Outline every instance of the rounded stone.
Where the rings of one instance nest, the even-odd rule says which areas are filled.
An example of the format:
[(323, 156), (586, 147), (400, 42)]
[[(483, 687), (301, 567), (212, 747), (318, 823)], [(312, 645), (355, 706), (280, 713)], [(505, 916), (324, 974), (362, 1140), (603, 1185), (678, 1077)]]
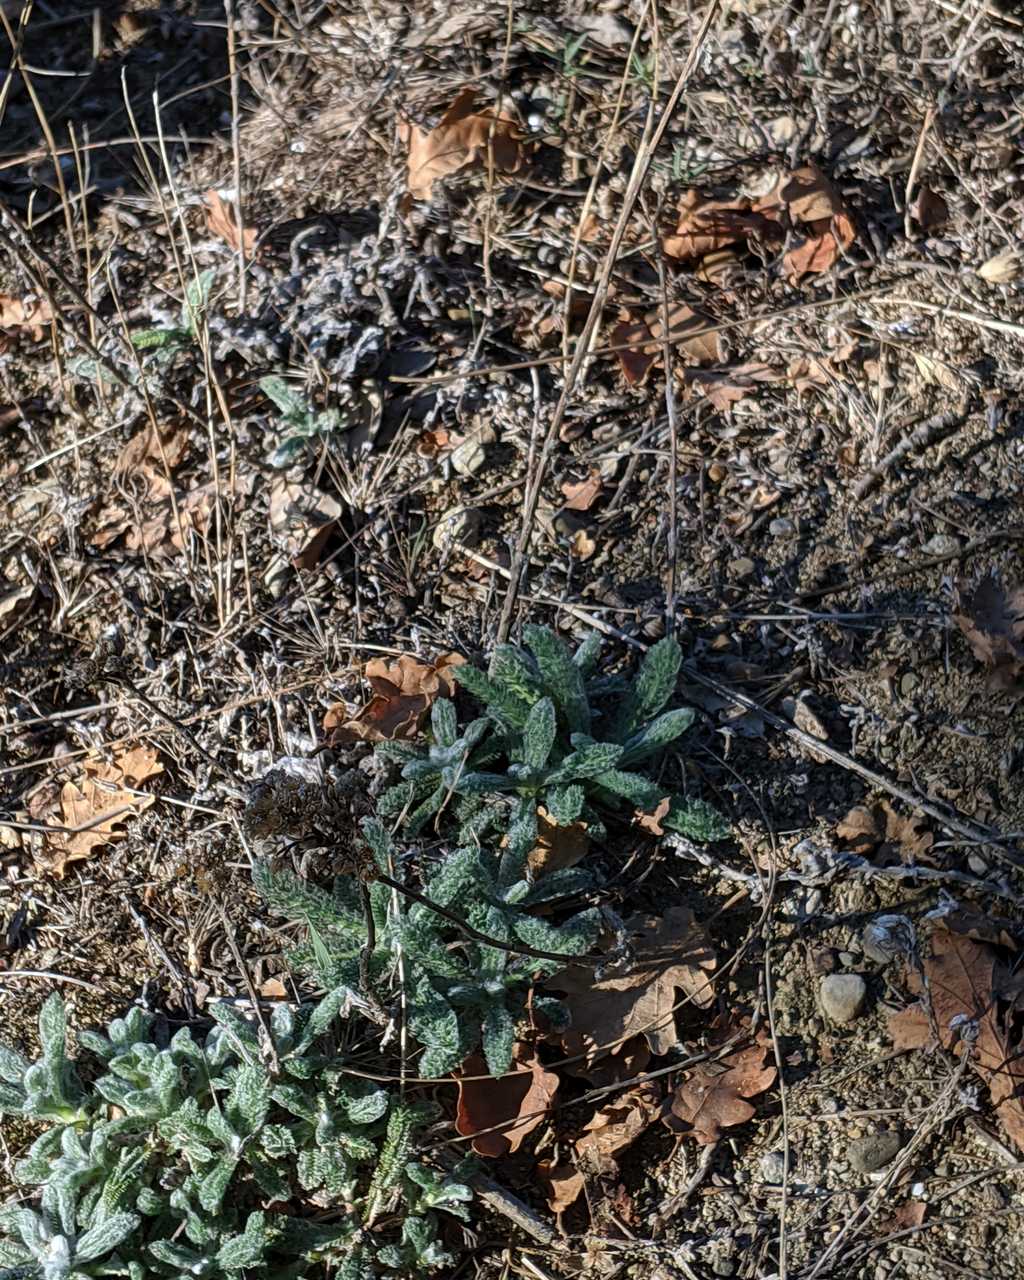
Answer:
[(887, 1165), (894, 1159), (904, 1145), (903, 1137), (895, 1131), (883, 1131), (850, 1141), (847, 1148), (847, 1155), (854, 1170), (863, 1174), (873, 1173)]
[(845, 1023), (853, 1020), (863, 1011), (867, 992), (864, 978), (857, 974), (831, 974), (822, 980), (819, 992), (822, 1011), (834, 1022)]
[(762, 1155), (760, 1162), (760, 1170), (763, 1180), (770, 1184), (780, 1184), (784, 1181), (785, 1167), (785, 1156), (783, 1151), (770, 1151)]

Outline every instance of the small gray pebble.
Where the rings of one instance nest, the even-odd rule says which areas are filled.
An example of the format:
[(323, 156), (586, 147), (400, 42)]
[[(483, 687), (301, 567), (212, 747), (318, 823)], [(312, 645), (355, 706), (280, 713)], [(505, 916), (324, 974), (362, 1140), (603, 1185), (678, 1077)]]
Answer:
[(792, 537), (796, 532), (796, 527), (793, 521), (784, 517), (780, 517), (772, 520), (769, 524), (769, 532), (772, 537), (779, 538), (785, 538)]
[(856, 964), (858, 957), (852, 952), (848, 951), (844, 951), (839, 953), (839, 962), (845, 967), (850, 967)]
[(968, 865), (971, 871), (980, 876), (987, 875), (989, 868), (987, 862), (977, 854), (971, 853), (968, 857)]
[(774, 1184), (781, 1184), (784, 1178), (785, 1168), (785, 1154), (781, 1151), (770, 1151), (761, 1156), (760, 1163), (760, 1169), (763, 1180), (767, 1183)]
[(903, 1146), (903, 1138), (899, 1133), (891, 1131), (884, 1131), (853, 1140), (847, 1146), (847, 1155), (854, 1170), (864, 1175), (882, 1168), (894, 1159)]
[(857, 974), (831, 974), (822, 980), (819, 993), (821, 1006), (825, 1014), (835, 1022), (844, 1023), (852, 1021), (862, 1012), (866, 997), (866, 985), (863, 978)]
[(826, 1114), (834, 1114), (838, 1113), (840, 1106), (838, 1099), (830, 1095), (824, 1095), (820, 1101), (820, 1110)]
[(734, 1268), (730, 1260), (725, 1258), (717, 1258), (712, 1263), (711, 1269), (714, 1274), (727, 1280), (734, 1276)]

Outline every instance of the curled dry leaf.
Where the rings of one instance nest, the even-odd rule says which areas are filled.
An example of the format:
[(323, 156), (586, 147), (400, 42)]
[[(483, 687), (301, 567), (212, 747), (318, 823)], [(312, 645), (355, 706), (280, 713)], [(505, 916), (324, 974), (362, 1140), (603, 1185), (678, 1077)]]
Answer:
[(44, 334), (44, 326), (53, 321), (53, 313), (48, 301), (41, 299), (27, 302), (22, 299), (6, 294), (0, 294), (0, 344), (2, 344), (4, 336), (12, 336), (18, 333), (25, 333), (34, 341), (40, 341)]
[(564, 507), (569, 510), (586, 511), (590, 509), (601, 493), (602, 487), (602, 478), (600, 472), (596, 470), (591, 472), (584, 481), (577, 483), (567, 482), (561, 485), (561, 489), (565, 499)]
[(763, 362), (755, 361), (724, 369), (695, 369), (686, 371), (686, 383), (699, 389), (719, 412), (730, 412), (733, 405), (753, 394), (759, 384), (780, 380), (782, 375)]
[(565, 993), (572, 1024), (559, 1038), (567, 1055), (583, 1054), (588, 1067), (632, 1035), (644, 1035), (653, 1053), (666, 1054), (677, 1041), (674, 1013), (677, 988), (699, 1007), (709, 1006), (713, 995), (711, 976), (717, 960), (704, 932), (687, 907), (672, 907), (661, 917), (634, 916), (626, 922), (636, 957), (623, 974), (596, 978), (591, 966), (569, 966), (548, 980), (547, 989)]
[(974, 587), (962, 581), (957, 583), (954, 619), (968, 641), (975, 656), (992, 669), (994, 683), (1008, 685), (1018, 680), (1024, 672), (1024, 585), (1019, 584), (1009, 587), (1002, 585), (993, 574), (987, 574)]
[(679, 202), (677, 226), (674, 233), (663, 238), (662, 249), (667, 256), (682, 262), (691, 262), (743, 241), (755, 239), (770, 240), (779, 238), (778, 210), (767, 203), (756, 204), (745, 197), (726, 202), (707, 197), (694, 189), (685, 193)]
[(670, 797), (664, 797), (655, 807), (649, 814), (641, 810), (634, 811), (634, 820), (637, 826), (656, 836), (663, 836), (665, 832), (661, 820), (670, 813), (671, 801)]
[(394, 663), (380, 658), (367, 662), (363, 674), (373, 690), (373, 697), (354, 717), (350, 717), (343, 703), (336, 704), (325, 713), (324, 726), (331, 746), (362, 740), (373, 741), (413, 738), (419, 732), (427, 713), (437, 697), (451, 697), (454, 692), (453, 668), (466, 661), (461, 655), (450, 653), (441, 656), (431, 666), (409, 655), (401, 655)]
[(795, 283), (805, 275), (821, 273), (831, 269), (842, 253), (854, 242), (856, 235), (853, 223), (840, 194), (816, 165), (808, 164), (790, 174), (780, 187), (779, 198), (786, 206), (791, 219), (798, 224), (803, 236), (783, 257), (783, 268), (791, 284)]
[(550, 1210), (560, 1217), (581, 1195), (585, 1186), (584, 1177), (571, 1165), (547, 1160), (537, 1162), (536, 1173), (545, 1187), (545, 1192)]
[(552, 820), (546, 808), (539, 806), (537, 813), (538, 834), (536, 846), (528, 854), (528, 867), (534, 878), (560, 870), (571, 868), (579, 863), (588, 852), (590, 840), (586, 823), (579, 820), (563, 827)]
[(486, 164), (489, 151), (496, 171), (510, 174), (521, 167), (525, 155), (521, 132), (515, 120), (504, 114), (495, 115), (494, 110), (474, 111), (479, 88), (468, 85), (460, 92), (455, 101), (432, 130), (425, 132), (410, 123), (399, 126), (400, 139), (408, 145), (408, 191), (413, 198), (423, 200), (431, 199), (434, 182), (469, 167)]
[(255, 228), (247, 227), (240, 228), (236, 220), (234, 207), (228, 204), (215, 189), (210, 189), (204, 195), (207, 229), (213, 234), (225, 241), (234, 252), (241, 252), (245, 259), (252, 258), (255, 252), (257, 233)]
[(634, 386), (642, 381), (652, 366), (660, 361), (666, 332), (670, 342), (681, 354), (686, 365), (714, 363), (722, 358), (721, 338), (717, 332), (709, 331), (711, 322), (684, 303), (671, 303), (668, 309), (667, 326), (661, 307), (649, 310), (641, 320), (626, 316), (611, 330), (610, 341), (612, 346), (625, 348), (616, 352), (627, 383)]
[(601, 1106), (585, 1126), (584, 1134), (574, 1143), (577, 1156), (583, 1166), (594, 1173), (609, 1175), (618, 1172), (617, 1154), (632, 1144), (660, 1115), (662, 1102), (660, 1089), (655, 1081), (647, 1081), (620, 1094)]
[(881, 866), (899, 863), (909, 865), (926, 858), (934, 842), (934, 836), (924, 821), (915, 816), (905, 817), (895, 811), (887, 799), (874, 804), (853, 807), (837, 825), (836, 834), (851, 851), (866, 857), (876, 856)]
[(138, 795), (135, 789), (147, 780), (164, 771), (154, 748), (138, 744), (119, 752), (112, 760), (86, 759), (83, 763), (83, 774), (76, 780), (65, 783), (60, 792), (61, 825), (68, 827), (89, 827), (73, 834), (55, 833), (49, 837), (46, 852), (40, 860), (40, 868), (59, 878), (63, 877), (67, 864), (90, 857), (96, 848), (123, 838), (125, 833), (119, 829), (128, 819), (150, 808), (156, 799), (151, 795)]
[(289, 482), (279, 475), (272, 484), (269, 501), (269, 524), (275, 539), (284, 549), (294, 568), (309, 569), (317, 564), (324, 547), (342, 514), (342, 506), (332, 496), (305, 482)]
[[(1020, 1044), (1013, 1039), (1008, 1021), (1001, 1015), (997, 1002), (997, 955), (993, 948), (964, 934), (939, 926), (931, 936), (929, 956), (924, 960), (923, 969), (935, 1024), (942, 1047), (960, 1052), (965, 1042), (972, 1067), (988, 1087), (992, 1102), (1004, 1129), (1020, 1150), (1024, 1151), (1024, 1062)], [(897, 1050), (921, 1049), (932, 1042), (932, 1024), (923, 1001), (898, 1012), (889, 1019), (889, 1031)], [(971, 1030), (970, 1038), (960, 1039), (965, 1026)], [(921, 981), (915, 975), (914, 986), (921, 991)]]
[(534, 1047), (521, 1042), (513, 1050), (513, 1071), (500, 1077), (489, 1076), (485, 1059), (476, 1053), (465, 1060), (460, 1074), (456, 1124), (457, 1133), (472, 1138), (472, 1149), (481, 1156), (499, 1158), (518, 1150), (523, 1141), (543, 1120), (559, 1087), (558, 1075), (544, 1068), (539, 1061)]
[(1021, 269), (1021, 256), (1016, 250), (1008, 249), (990, 258), (977, 268), (976, 274), (988, 283), (997, 284), (1006, 284), (1017, 278)]
[(693, 1138), (702, 1145), (709, 1145), (721, 1139), (723, 1129), (747, 1122), (755, 1115), (755, 1107), (747, 1100), (767, 1090), (774, 1083), (777, 1073), (775, 1065), (767, 1061), (771, 1046), (761, 1032), (753, 1045), (735, 1051), (714, 1062), (700, 1065), (689, 1073), (676, 1089), (665, 1122), (668, 1127)]
[(949, 207), (943, 196), (926, 186), (921, 186), (911, 206), (911, 211), (915, 219), (924, 231), (929, 232), (939, 229), (949, 220)]

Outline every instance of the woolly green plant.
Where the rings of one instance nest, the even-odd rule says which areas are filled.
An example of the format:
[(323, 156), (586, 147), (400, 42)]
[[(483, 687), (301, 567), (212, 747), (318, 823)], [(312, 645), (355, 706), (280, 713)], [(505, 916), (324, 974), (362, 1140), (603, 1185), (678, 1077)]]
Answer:
[[(253, 878), (273, 908), (308, 927), (308, 939), (290, 952), (291, 963), (311, 973), (332, 992), (396, 1006), (401, 997), (410, 1028), (425, 1051), (416, 1066), (419, 1075), (443, 1076), (481, 1045), (491, 1072), (509, 1071), (517, 1028), (525, 1013), (525, 999), (536, 981), (557, 971), (564, 962), (595, 944), (600, 924), (597, 910), (581, 911), (559, 925), (533, 914), (533, 909), (578, 891), (588, 883), (585, 873), (572, 869), (531, 882), (526, 861), (536, 842), (536, 813), (529, 807), (509, 829), (505, 845), (459, 847), (428, 861), (415, 901), (378, 879), (365, 886), (373, 925), (372, 940), (358, 880), (339, 875), (330, 892), (261, 862)], [(363, 828), (379, 872), (393, 871), (396, 860), (383, 827), (370, 820)]]
[(180, 1029), (166, 1044), (156, 1040), (152, 1016), (137, 1009), (110, 1024), (105, 1035), (82, 1031), (80, 1059), (67, 1056), (63, 1001), (55, 994), (44, 1003), (39, 1025), (43, 1056), (34, 1064), (9, 1047), (0, 1048), (0, 1111), (39, 1122), (44, 1128), (14, 1172), (30, 1196), (0, 1208), (0, 1280), (74, 1280), (87, 1276), (235, 1278), (281, 1280), (303, 1277), (415, 1275), (450, 1262), (439, 1240), (437, 1209), (464, 1216), (469, 1189), (414, 1159), (415, 1132), (428, 1116), (424, 1109), (346, 1072), (328, 1033), (344, 1000), (337, 992), (315, 1007), (275, 1006), (266, 1031), (229, 1003), (210, 1007), (217, 1024), (204, 1039)]
[(459, 841), (478, 840), (502, 828), (525, 808), (543, 806), (554, 823), (566, 825), (582, 820), (597, 839), (606, 835), (606, 819), (627, 817), (637, 810), (650, 811), (666, 799), (671, 803), (663, 825), (697, 840), (719, 839), (729, 832), (723, 817), (706, 802), (677, 795), (657, 779), (658, 758), (690, 728), (696, 715), (692, 707), (665, 709), (675, 689), (682, 658), (678, 643), (666, 638), (650, 648), (632, 682), (596, 673), (601, 644), (595, 637), (572, 654), (549, 627), (526, 626), (526, 648), (509, 644), (497, 647), (487, 673), (468, 665), (453, 668), (454, 677), (484, 706), (484, 715), (460, 727), (453, 703), (440, 699), (433, 705), (430, 742), (424, 749), (398, 742), (380, 743), (377, 752), (401, 764), (401, 781), (381, 796), (380, 813), (400, 820), (405, 834), (411, 837), (429, 825), (440, 832), (456, 820)]

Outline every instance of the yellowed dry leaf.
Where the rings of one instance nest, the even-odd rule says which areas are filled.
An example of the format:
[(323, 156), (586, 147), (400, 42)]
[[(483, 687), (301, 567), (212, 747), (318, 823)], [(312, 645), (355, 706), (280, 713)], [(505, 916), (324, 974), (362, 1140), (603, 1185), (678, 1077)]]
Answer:
[(430, 200), (435, 180), (449, 176), (468, 167), (486, 163), (489, 152), (496, 171), (507, 173), (518, 171), (524, 160), (522, 134), (515, 120), (504, 114), (495, 115), (493, 110), (473, 111), (480, 90), (472, 85), (461, 90), (453, 104), (433, 129), (427, 133), (412, 124), (402, 124), (399, 129), (400, 137), (408, 146), (408, 190), (415, 199)]
[(976, 274), (988, 283), (997, 284), (1003, 284), (1011, 282), (1019, 275), (1021, 268), (1021, 255), (1015, 250), (1007, 249), (989, 259), (976, 269)]
[(60, 794), (62, 825), (69, 827), (89, 827), (73, 834), (57, 833), (49, 837), (47, 853), (42, 861), (43, 869), (62, 879), (67, 864), (90, 857), (95, 849), (123, 838), (125, 833), (117, 829), (130, 818), (148, 809), (156, 801), (154, 796), (134, 793), (140, 784), (164, 771), (154, 748), (138, 744), (117, 754), (112, 761), (88, 758), (83, 765), (83, 774), (75, 781), (65, 783)]
[(546, 808), (540, 806), (537, 813), (537, 844), (528, 856), (528, 866), (534, 878), (574, 866), (587, 854), (590, 842), (586, 824), (578, 821), (566, 826), (560, 826), (552, 820)]

